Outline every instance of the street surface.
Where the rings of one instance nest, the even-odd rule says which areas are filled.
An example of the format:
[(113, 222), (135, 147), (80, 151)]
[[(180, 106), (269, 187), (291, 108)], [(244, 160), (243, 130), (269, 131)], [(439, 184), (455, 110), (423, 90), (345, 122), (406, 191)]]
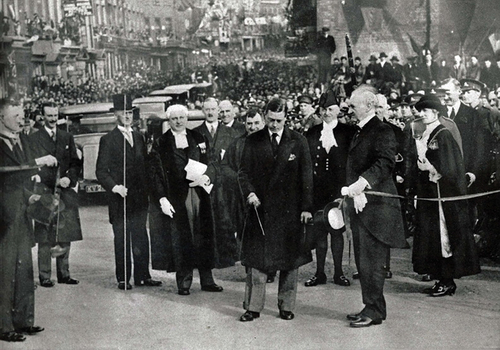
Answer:
[[(341, 287), (333, 284), (333, 267), (330, 252), (326, 263), (329, 282), (325, 285), (306, 288), (303, 284), (315, 271), (315, 262), (301, 268), (294, 321), (285, 321), (278, 318), (277, 299), (277, 282), (268, 285), (266, 306), (260, 318), (252, 322), (242, 323), (237, 320), (242, 313), (245, 274), (242, 265), (214, 271), (216, 282), (224, 287), (224, 293), (201, 292), (196, 271), (190, 296), (178, 296), (175, 284), (175, 274), (152, 270), (153, 278), (163, 281), (162, 287), (136, 287), (127, 292), (118, 290), (114, 275), (113, 235), (111, 226), (108, 222), (107, 209), (101, 195), (95, 195), (80, 208), (84, 240), (73, 244), (70, 257), (71, 277), (81, 280), (78, 286), (56, 284), (53, 288), (37, 287), (35, 324), (45, 327), (45, 331), (20, 343), (0, 342), (0, 348), (5, 350), (14, 349), (74, 350), (83, 349), (369, 349), (500, 349), (500, 266), (487, 260), (482, 261), (483, 272), (478, 275), (457, 280), (457, 293), (451, 297), (433, 298), (419, 293), (431, 283), (424, 283), (411, 269), (411, 250), (392, 249), (392, 270), (395, 276), (386, 282), (385, 294), (388, 306), (388, 319), (381, 325), (360, 329), (349, 328), (345, 315), (362, 309), (359, 281), (354, 281), (350, 287)], [(344, 258), (344, 271), (350, 280), (355, 269), (353, 257), (349, 265), (347, 243)], [(36, 252), (34, 248), (35, 278), (38, 286)], [(55, 263), (53, 259), (53, 280), (55, 280)]]

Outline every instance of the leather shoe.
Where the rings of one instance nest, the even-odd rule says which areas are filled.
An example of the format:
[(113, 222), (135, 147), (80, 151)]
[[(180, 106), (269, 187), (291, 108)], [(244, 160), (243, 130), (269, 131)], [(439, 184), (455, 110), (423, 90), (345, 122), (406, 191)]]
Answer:
[(0, 340), (11, 342), (18, 342), (25, 341), (26, 339), (26, 337), (22, 334), (15, 332), (2, 332), (4, 333), (0, 333)]
[(58, 279), (58, 283), (62, 284), (66, 284), (73, 285), (79, 284), (79, 281), (75, 279), (68, 277), (66, 278)]
[(139, 281), (134, 283), (136, 287), (137, 286), (161, 286), (162, 284), (162, 282), (160, 281), (154, 280), (150, 278), (148, 279)]
[(260, 317), (260, 313), (247, 310), (244, 314), (240, 316), (239, 320), (242, 322), (246, 322), (251, 321)]
[(16, 330), (17, 333), (25, 333), (29, 335), (31, 335), (44, 331), (44, 328), (39, 326), (28, 326), (30, 327), (25, 327), (17, 329)]
[(325, 275), (324, 273), (319, 275), (317, 274), (313, 276), (303, 284), (307, 287), (309, 287), (316, 286), (322, 284), (326, 284), (327, 280), (326, 273)]
[(347, 319), (351, 321), (355, 321), (361, 318), (362, 316), (360, 311), (359, 313), (353, 314), (348, 314), (346, 317)]
[(125, 284), (125, 282), (119, 282), (118, 287), (118, 289), (123, 290), (125, 290), (125, 285), (127, 290), (132, 289), (132, 285), (129, 283)]
[(343, 275), (339, 276), (334, 276), (334, 283), (341, 286), (350, 286), (350, 281)]
[(368, 327), (372, 325), (377, 325), (382, 324), (382, 319), (372, 320), (371, 318), (361, 315), (358, 319), (351, 322), (350, 321), (350, 326), (354, 328), (359, 328)]
[(179, 295), (185, 296), (190, 295), (190, 293), (189, 289), (179, 289), (178, 292)]
[(386, 272), (385, 278), (387, 279), (391, 279), (393, 275), (391, 271), (389, 270), (387, 271)]
[(359, 279), (360, 278), (359, 273), (360, 272), (354, 272), (352, 278), (355, 279)]
[(45, 279), (40, 281), (40, 285), (43, 287), (52, 287), (56, 284), (51, 280), (49, 279)]
[(223, 287), (220, 286), (214, 283), (215, 284), (203, 286), (201, 288), (202, 291), (213, 292), (221, 292), (223, 291)]
[(286, 320), (290, 320), (294, 319), (294, 313), (290, 311), (286, 311), (280, 310), (279, 315), (281, 319)]

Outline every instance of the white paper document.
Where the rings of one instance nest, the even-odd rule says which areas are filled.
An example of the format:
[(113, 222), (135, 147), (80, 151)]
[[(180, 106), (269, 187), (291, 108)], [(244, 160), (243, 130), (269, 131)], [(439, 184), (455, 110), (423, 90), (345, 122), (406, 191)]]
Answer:
[[(196, 180), (200, 177), (205, 173), (207, 169), (207, 165), (205, 164), (192, 159), (189, 159), (187, 164), (184, 169), (186, 172), (186, 179), (192, 181)], [(200, 186), (208, 193), (210, 193), (213, 187), (213, 184), (211, 184), (207, 186)]]

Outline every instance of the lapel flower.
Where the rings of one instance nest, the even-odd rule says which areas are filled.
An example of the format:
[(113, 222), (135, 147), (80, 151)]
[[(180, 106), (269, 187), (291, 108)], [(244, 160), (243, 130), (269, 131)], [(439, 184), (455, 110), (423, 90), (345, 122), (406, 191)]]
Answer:
[(293, 153), (291, 154), (290, 155), (288, 159), (288, 161), (292, 161), (296, 159), (295, 153), (294, 155)]

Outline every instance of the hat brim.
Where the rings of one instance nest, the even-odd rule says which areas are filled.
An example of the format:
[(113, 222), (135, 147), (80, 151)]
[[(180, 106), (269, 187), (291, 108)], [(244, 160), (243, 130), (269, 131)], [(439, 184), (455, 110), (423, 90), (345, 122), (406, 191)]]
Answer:
[(323, 210), (323, 220), (327, 228), (328, 228), (334, 231), (343, 231), (345, 228), (345, 224), (342, 211), (341, 204), (339, 201), (334, 201), (327, 204)]
[(134, 106), (132, 108), (128, 109), (115, 109), (114, 107), (110, 108), (109, 112), (110, 110), (110, 112), (121, 111), (132, 111), (138, 108)]

